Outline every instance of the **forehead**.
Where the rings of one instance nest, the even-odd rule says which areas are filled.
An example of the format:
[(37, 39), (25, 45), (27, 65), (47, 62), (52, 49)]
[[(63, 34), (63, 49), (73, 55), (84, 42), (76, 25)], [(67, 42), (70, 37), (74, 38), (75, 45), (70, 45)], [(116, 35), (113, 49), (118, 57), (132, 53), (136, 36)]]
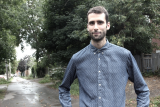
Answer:
[(88, 22), (93, 21), (99, 21), (97, 20), (105, 21), (106, 23), (105, 14), (104, 13), (98, 14), (94, 13), (90, 13), (88, 16)]

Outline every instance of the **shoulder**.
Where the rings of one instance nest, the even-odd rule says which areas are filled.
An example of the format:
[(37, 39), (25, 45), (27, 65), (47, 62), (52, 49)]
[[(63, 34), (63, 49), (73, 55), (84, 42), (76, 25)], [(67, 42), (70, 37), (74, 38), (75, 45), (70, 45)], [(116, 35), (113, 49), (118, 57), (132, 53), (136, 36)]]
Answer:
[(115, 45), (111, 43), (110, 44), (109, 50), (110, 50), (112, 54), (125, 55), (130, 55), (131, 53), (129, 50), (123, 47), (117, 46), (119, 45)]
[(72, 57), (72, 59), (76, 60), (77, 59), (81, 58), (85, 56), (89, 53), (90, 49), (90, 45), (89, 45), (85, 47), (79, 51), (75, 53)]

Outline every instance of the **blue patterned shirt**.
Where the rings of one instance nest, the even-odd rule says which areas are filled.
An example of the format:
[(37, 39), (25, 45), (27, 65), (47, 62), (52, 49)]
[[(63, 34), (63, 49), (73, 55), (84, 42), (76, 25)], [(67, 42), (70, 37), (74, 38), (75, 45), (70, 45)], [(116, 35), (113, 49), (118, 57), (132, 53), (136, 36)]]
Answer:
[(82, 107), (125, 107), (125, 89), (128, 79), (132, 81), (134, 84), (135, 91), (137, 95), (137, 107), (149, 107), (149, 101), (150, 103), (149, 95), (149, 91), (148, 87), (143, 78), (135, 60), (131, 53), (126, 49), (112, 44), (107, 41), (107, 43), (100, 49), (95, 48), (91, 43), (87, 46), (72, 56), (72, 57), (67, 67), (62, 83), (59, 87), (59, 99), (61, 103), (62, 107), (72, 107), (71, 103), (70, 92), (70, 87), (74, 79), (78, 78), (79, 82), (79, 89), (80, 93), (79, 100), (79, 106)]

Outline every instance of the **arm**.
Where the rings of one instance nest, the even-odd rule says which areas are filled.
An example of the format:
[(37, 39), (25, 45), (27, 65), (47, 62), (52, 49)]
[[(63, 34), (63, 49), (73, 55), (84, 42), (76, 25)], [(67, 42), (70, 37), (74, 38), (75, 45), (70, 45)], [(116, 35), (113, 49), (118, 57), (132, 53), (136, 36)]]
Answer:
[(73, 60), (73, 57), (72, 57), (66, 69), (65, 74), (63, 78), (63, 80), (60, 86), (59, 87), (59, 99), (62, 106), (63, 107), (72, 107), (71, 103), (70, 92), (70, 87), (76, 77), (76, 67)]
[(128, 68), (129, 80), (131, 80), (134, 84), (134, 88), (137, 95), (137, 107), (149, 107), (150, 100), (149, 97), (150, 94), (149, 89), (146, 83), (145, 84), (145, 80), (144, 80), (142, 75), (140, 71), (136, 61), (130, 52), (128, 59)]

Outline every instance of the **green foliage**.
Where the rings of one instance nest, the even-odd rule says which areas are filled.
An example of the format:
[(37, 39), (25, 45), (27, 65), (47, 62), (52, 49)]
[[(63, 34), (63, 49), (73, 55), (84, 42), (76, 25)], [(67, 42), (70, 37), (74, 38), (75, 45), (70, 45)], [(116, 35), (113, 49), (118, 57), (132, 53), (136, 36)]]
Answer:
[[(86, 38), (88, 38), (86, 30), (84, 30), (86, 27), (86, 21), (87, 21), (86, 17), (86, 13), (93, 2), (94, 1), (88, 0), (83, 0), (79, 1), (75, 0), (64, 1), (48, 0), (45, 5), (44, 7), (45, 19), (46, 19), (44, 24), (45, 24), (44, 28), (43, 35), (41, 35), (40, 39), (42, 42), (44, 46), (44, 47), (47, 51), (52, 56), (52, 60), (57, 63), (61, 63), (61, 64), (69, 61), (70, 57), (76, 52), (81, 49), (88, 44), (90, 40)], [(81, 37), (79, 41), (79, 39), (80, 35)]]
[(160, 96), (153, 98), (151, 98), (150, 105), (149, 107), (160, 107)]
[(57, 63), (62, 64), (62, 63), (66, 64), (74, 53), (75, 53), (89, 44), (90, 40), (86, 29), (87, 27), (87, 13), (90, 8), (94, 6), (101, 5), (105, 7), (109, 11), (111, 27), (107, 33), (107, 37), (111, 43), (118, 44), (116, 45), (122, 46), (130, 50), (134, 54), (151, 53), (152, 51), (151, 39), (155, 37), (159, 32), (160, 15), (159, 14), (159, 2), (155, 0), (151, 1), (143, 0), (144, 1), (137, 0), (139, 1), (131, 0), (103, 0), (99, 1), (87, 0), (80, 0), (82, 1), (73, 0), (65, 1), (47, 0), (45, 3), (43, 10), (44, 10), (44, 26), (43, 33), (38, 40), (44, 45), (40, 48), (44, 48), (47, 50), (47, 54), (50, 56), (50, 60), (53, 60), (52, 64)]
[(3, 99), (5, 96), (7, 89), (5, 87), (4, 89), (0, 89), (0, 99)]
[(11, 62), (11, 73), (15, 74), (16, 70), (17, 70), (18, 62), (19, 61), (15, 60)]
[[(16, 59), (16, 53), (14, 47), (19, 44), (19, 39), (18, 37), (20, 33), (19, 34), (20, 25), (20, 21), (18, 17), (19, 16), (18, 13), (19, 5), (24, 1), (22, 0), (17, 0), (11, 1), (1, 0), (0, 3), (0, 51), (0, 65), (2, 66), (4, 66), (4, 61), (10, 59), (10, 61), (13, 65), (16, 63), (14, 63)], [(4, 69), (3, 67), (0, 69), (0, 73), (4, 73)], [(13, 71), (15, 70), (13, 69), (12, 69)]]
[(11, 80), (8, 81), (3, 78), (0, 78), (0, 84), (7, 84), (11, 83)]
[(39, 65), (36, 69), (36, 76), (39, 78), (41, 78), (45, 76), (45, 68), (40, 66)]
[(0, 74), (5, 74), (6, 71), (5, 62), (1, 62), (0, 65)]
[(24, 77), (20, 77), (26, 79), (28, 80), (33, 79), (33, 74), (28, 75), (30, 76)]
[(145, 77), (151, 77), (156, 76), (160, 77), (160, 69), (154, 72), (150, 70), (148, 71), (142, 72), (142, 75)]
[(54, 79), (58, 80), (62, 80), (64, 75), (64, 72), (63, 72), (59, 70), (60, 71), (58, 71), (53, 74), (52, 74), (51, 78)]
[(79, 83), (77, 78), (76, 81), (75, 79), (71, 86), (71, 90), (70, 91), (71, 95), (78, 96), (79, 96)]
[[(70, 88), (70, 91), (71, 95), (75, 96), (79, 96), (79, 84), (78, 79), (75, 79)], [(60, 85), (62, 81), (58, 81), (54, 83), (56, 84), (53, 85), (53, 88), (59, 89), (58, 88)], [(56, 81), (55, 79), (54, 81)]]
[(40, 79), (39, 83), (47, 83), (51, 82), (51, 79), (49, 75), (45, 75), (45, 76), (41, 81)]
[(105, 6), (108, 10), (110, 14), (110, 18), (111, 26), (110, 30), (108, 31), (108, 35), (110, 35), (109, 40), (113, 43), (124, 47), (130, 50), (133, 54), (150, 53), (152, 52), (151, 39), (154, 38), (155, 38), (156, 34), (159, 34), (159, 27), (157, 26), (160, 22), (159, 17), (160, 19), (159, 10), (160, 1), (151, 1), (143, 0), (145, 1), (123, 0), (124, 1), (120, 0), (117, 1), (108, 2)]

